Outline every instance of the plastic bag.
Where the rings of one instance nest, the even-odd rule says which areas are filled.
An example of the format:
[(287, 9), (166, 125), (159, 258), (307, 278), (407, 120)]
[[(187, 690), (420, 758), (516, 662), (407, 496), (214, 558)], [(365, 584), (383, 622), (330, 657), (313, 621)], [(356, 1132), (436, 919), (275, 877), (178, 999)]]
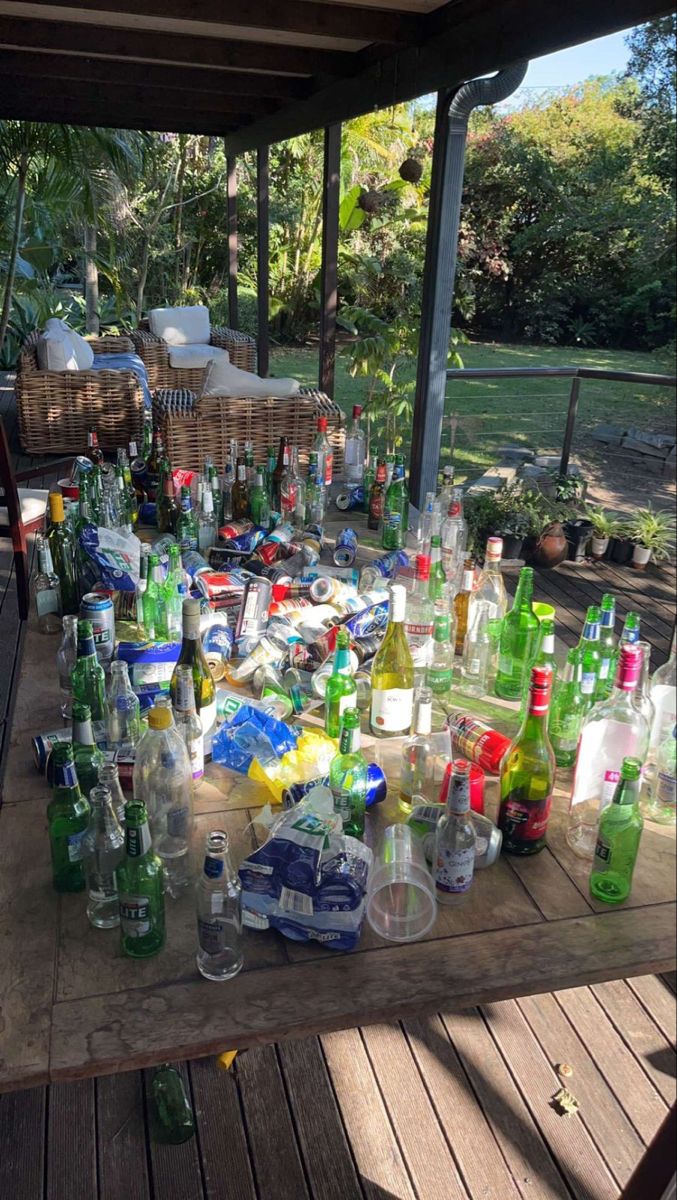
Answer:
[(114, 591), (135, 592), (139, 580), (140, 566), (140, 541), (135, 535), (87, 523), (79, 533), (79, 545), (91, 561), (95, 564), (104, 587)]

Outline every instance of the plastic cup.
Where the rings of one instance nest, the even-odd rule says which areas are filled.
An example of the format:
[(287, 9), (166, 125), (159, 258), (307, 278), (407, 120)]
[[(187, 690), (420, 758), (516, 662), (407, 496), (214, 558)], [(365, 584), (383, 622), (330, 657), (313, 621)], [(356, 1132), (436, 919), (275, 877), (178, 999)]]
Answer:
[(536, 602), (532, 604), (532, 609), (534, 614), (541, 621), (548, 618), (551, 619), (555, 619), (556, 613), (555, 607), (549, 604), (542, 602)]
[(366, 914), (370, 926), (379, 936), (393, 942), (409, 942), (420, 938), (428, 932), (434, 923), (437, 911), (434, 883), (425, 860), (422, 839), (407, 825), (399, 823), (386, 828), (378, 856), (372, 872), (368, 890)]

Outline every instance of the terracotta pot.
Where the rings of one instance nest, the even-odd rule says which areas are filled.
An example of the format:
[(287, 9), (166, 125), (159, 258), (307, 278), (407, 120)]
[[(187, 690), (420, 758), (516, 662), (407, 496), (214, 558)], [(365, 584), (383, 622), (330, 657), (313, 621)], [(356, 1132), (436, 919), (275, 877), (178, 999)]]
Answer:
[(631, 564), (632, 568), (636, 570), (644, 570), (650, 561), (653, 552), (642, 545), (636, 544), (634, 546)]
[(536, 541), (531, 557), (532, 564), (545, 569), (551, 569), (557, 566), (567, 558), (568, 550), (568, 543), (561, 522), (553, 522), (540, 536)]
[(609, 545), (609, 538), (607, 537), (600, 538), (593, 536), (591, 540), (591, 547), (592, 557), (595, 559), (602, 559), (606, 553)]

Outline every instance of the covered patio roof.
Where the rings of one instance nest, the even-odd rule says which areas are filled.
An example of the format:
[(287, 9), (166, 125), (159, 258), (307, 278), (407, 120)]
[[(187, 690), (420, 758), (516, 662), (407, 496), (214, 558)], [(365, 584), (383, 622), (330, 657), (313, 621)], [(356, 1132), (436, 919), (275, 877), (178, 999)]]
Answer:
[(382, 107), (453, 86), (472, 77), (633, 25), (673, 7), (659, 0), (454, 0), (224, 0), (73, 0), (66, 6), (39, 0), (0, 0), (0, 118), (224, 135), (229, 156), (254, 149)]

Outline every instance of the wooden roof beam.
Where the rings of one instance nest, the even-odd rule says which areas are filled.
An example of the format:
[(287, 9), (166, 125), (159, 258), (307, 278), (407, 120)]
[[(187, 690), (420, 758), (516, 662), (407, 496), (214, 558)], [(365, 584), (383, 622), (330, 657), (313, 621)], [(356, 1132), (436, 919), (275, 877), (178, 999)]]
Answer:
[[(93, 87), (89, 81), (37, 79), (28, 76), (6, 75), (0, 77), (0, 116), (17, 115), (15, 110), (24, 105), (34, 107), (42, 103), (42, 117), (25, 118), (36, 120), (62, 120), (52, 116), (54, 105), (65, 109), (69, 105), (67, 123), (97, 124), (74, 119), (84, 112), (102, 110), (110, 119), (109, 124), (138, 129), (158, 128), (145, 124), (149, 113), (165, 123), (159, 128), (173, 131), (172, 120), (176, 118), (192, 123), (192, 132), (202, 132), (199, 121), (204, 116), (213, 127), (214, 122), (234, 129), (249, 117), (239, 98), (158, 87), (147, 87), (130, 81), (116, 97)], [(270, 106), (270, 102), (259, 100), (256, 104), (257, 108)]]
[[(104, 127), (109, 128), (195, 134), (223, 137), (236, 127), (230, 114), (221, 115), (199, 110), (184, 110), (182, 114), (165, 114), (163, 110), (148, 108), (141, 124), (137, 109), (119, 106), (112, 112), (108, 104), (92, 101), (86, 105), (79, 101), (75, 103), (66, 96), (60, 103), (49, 101), (49, 123), (89, 127)], [(28, 99), (14, 97), (10, 99), (0, 99), (0, 118), (40, 122), (45, 122), (46, 107), (44, 101), (32, 97)]]

